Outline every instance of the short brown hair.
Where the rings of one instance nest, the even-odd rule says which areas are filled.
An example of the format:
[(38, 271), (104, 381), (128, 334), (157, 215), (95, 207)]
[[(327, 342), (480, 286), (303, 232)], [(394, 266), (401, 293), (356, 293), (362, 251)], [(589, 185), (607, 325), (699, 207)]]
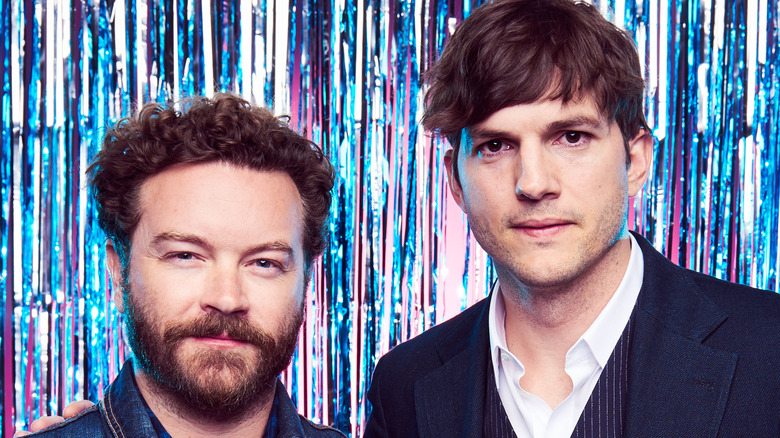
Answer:
[(228, 94), (219, 94), (213, 98), (191, 97), (179, 102), (180, 112), (173, 105), (147, 104), (133, 117), (124, 118), (106, 133), (101, 150), (87, 171), (91, 174), (91, 190), (97, 205), (99, 225), (112, 241), (123, 265), (127, 269), (130, 251), (131, 237), (141, 217), (138, 201), (140, 188), (147, 179), (176, 164), (196, 164), (214, 162), (223, 162), (262, 171), (280, 171), (288, 174), (296, 186), (302, 199), (304, 215), (304, 231), (303, 242), (307, 274), (314, 258), (322, 253), (327, 243), (325, 224), (329, 214), (334, 176), (333, 167), (318, 147), (305, 138), (292, 131), (285, 122), (266, 109), (254, 106), (239, 97)]
[[(422, 123), (427, 130), (447, 137), (458, 155), (461, 129), (481, 122), (497, 111), (507, 107), (547, 99), (567, 102), (588, 96), (592, 97), (604, 116), (617, 122), (626, 143), (643, 128), (648, 130), (643, 111), (644, 82), (635, 45), (627, 34), (603, 18), (591, 4), (566, 0), (500, 0), (482, 5), (460, 24), (446, 45), (439, 60), (426, 75), (431, 86), (426, 95), (426, 108)], [(455, 165), (455, 178), (459, 179)]]

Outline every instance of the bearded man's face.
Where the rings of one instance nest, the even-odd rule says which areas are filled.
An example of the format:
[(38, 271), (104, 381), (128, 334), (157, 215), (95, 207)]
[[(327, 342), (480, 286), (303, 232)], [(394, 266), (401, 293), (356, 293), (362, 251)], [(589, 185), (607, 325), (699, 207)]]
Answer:
[[(130, 286), (126, 284), (125, 305), (127, 311), (127, 334), (137, 363), (152, 380), (157, 388), (175, 399), (178, 405), (204, 418), (224, 421), (240, 416), (260, 403), (267, 401), (273, 390), (277, 377), (289, 364), (297, 343), (297, 337), (304, 315), (303, 306), (290, 310), (290, 319), (274, 337), (243, 318), (215, 313), (202, 315), (190, 321), (170, 322), (163, 327), (155, 322), (155, 310), (135, 302)], [(219, 347), (188, 353), (181, 347), (187, 338), (205, 339), (222, 338), (249, 344), (248, 352), (236, 351)]]
[(275, 380), (290, 362), (303, 318), (306, 270), (303, 245), (303, 207), (297, 188), (286, 173), (254, 170), (222, 163), (174, 166), (144, 181), (139, 194), (140, 220), (132, 236), (129, 260), (124, 271), (116, 251), (109, 246), (108, 259), (115, 285), (115, 303), (125, 315), (128, 337), (135, 356), (136, 378), (141, 389), (148, 388), (164, 397), (183, 412), (206, 419), (232, 419), (269, 401), (274, 392)]

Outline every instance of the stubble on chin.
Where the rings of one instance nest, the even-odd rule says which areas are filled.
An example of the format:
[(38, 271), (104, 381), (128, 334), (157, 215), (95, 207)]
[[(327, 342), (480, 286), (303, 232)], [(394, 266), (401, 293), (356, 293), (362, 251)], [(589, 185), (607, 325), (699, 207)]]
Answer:
[[(253, 348), (251, 355), (209, 350), (203, 351), (199, 350), (186, 354), (179, 347), (175, 354), (176, 366), (181, 372), (176, 381), (181, 389), (179, 399), (187, 399), (178, 404), (190, 407), (194, 404), (205, 408), (209, 411), (223, 411), (226, 407), (237, 406), (247, 406), (243, 409), (249, 410), (252, 404), (260, 407), (270, 402), (274, 394), (276, 376), (270, 377), (273, 372), (257, 373), (256, 367), (262, 360), (258, 351)], [(170, 385), (162, 384), (164, 388), (169, 390)], [(254, 403), (246, 402), (254, 399)]]
[[(618, 204), (616, 198), (616, 211), (604, 211), (592, 226), (587, 226), (587, 218), (575, 211), (557, 212), (546, 206), (537, 206), (531, 211), (503, 217), (498, 228), (492, 227), (484, 220), (469, 220), (469, 224), (477, 240), (496, 265), (496, 269), (505, 283), (520, 294), (517, 298), (523, 301), (523, 295), (532, 293), (545, 295), (546, 299), (553, 299), (561, 293), (572, 292), (571, 288), (577, 289), (578, 281), (587, 279), (588, 275), (613, 249), (616, 242), (626, 235), (625, 221), (627, 210), (627, 202), (622, 205)], [(520, 223), (524, 218), (534, 216), (547, 216), (564, 218), (572, 221), (571, 228), (562, 236), (555, 240), (523, 243), (521, 239), (512, 228), (512, 224)]]
[[(303, 319), (303, 307), (293, 311), (276, 336), (272, 336), (241, 317), (218, 314), (207, 314), (193, 320), (167, 325), (164, 329), (150, 319), (151, 311), (126, 298), (128, 336), (138, 367), (147, 376), (153, 390), (170, 410), (182, 416), (208, 422), (234, 421), (260, 409), (272, 400), (277, 377), (289, 364), (297, 344), (297, 335)], [(204, 347), (185, 349), (183, 343), (190, 337), (215, 336), (226, 333), (233, 339), (244, 341), (249, 345), (241, 351), (230, 351)]]

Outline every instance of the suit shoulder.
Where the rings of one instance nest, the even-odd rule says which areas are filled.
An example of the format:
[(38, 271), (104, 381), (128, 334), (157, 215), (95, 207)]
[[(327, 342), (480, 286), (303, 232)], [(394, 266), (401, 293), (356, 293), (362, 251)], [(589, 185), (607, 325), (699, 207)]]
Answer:
[[(780, 295), (774, 292), (756, 289), (748, 286), (728, 282), (706, 275), (693, 272), (690, 277), (698, 290), (725, 314), (725, 320), (703, 341), (706, 345), (739, 354), (741, 367), (748, 367), (758, 374), (762, 374), (759, 370), (764, 368), (766, 364), (776, 364), (780, 359)], [(770, 375), (773, 371), (767, 368), (762, 375)]]
[(431, 328), (411, 339), (396, 346), (379, 359), (372, 374), (371, 389), (376, 393), (390, 393), (399, 398), (399, 403), (409, 399), (414, 390), (415, 383), (443, 365), (449, 358), (462, 353), (467, 349), (473, 349), (476, 341), (484, 338), (484, 342), (488, 343), (487, 325), (482, 318), (487, 312), (488, 299), (484, 299), (453, 318)]
[[(666, 308), (665, 313), (679, 313), (684, 308), (688, 311), (713, 305), (722, 311), (728, 317), (727, 325), (739, 324), (745, 326), (763, 326), (780, 324), (780, 294), (729, 282), (676, 265), (658, 251), (644, 238), (635, 234), (636, 239), (640, 246), (644, 257), (644, 277), (648, 290), (654, 291), (650, 306), (656, 309)], [(682, 304), (683, 308), (676, 308)]]
[(699, 289), (718, 306), (728, 313), (730, 317), (744, 317), (758, 324), (765, 324), (780, 325), (780, 294), (771, 291), (758, 289), (745, 285), (724, 281), (711, 276), (691, 271), (688, 271)]
[(482, 300), (451, 319), (432, 327), (416, 337), (398, 345), (380, 358), (373, 372), (367, 396), (370, 412), (365, 436), (415, 436), (417, 425), (416, 420), (418, 413), (415, 402), (416, 384), (441, 368), (451, 357), (474, 354), (488, 343), (487, 325), (485, 317), (488, 300)]
[(463, 340), (471, 336), (477, 329), (480, 319), (489, 302), (487, 298), (482, 300), (450, 319), (434, 326), (420, 334), (394, 347), (378, 361), (386, 366), (393, 364), (400, 364), (406, 369), (410, 360), (426, 362), (426, 358), (438, 358), (439, 353), (438, 349), (440, 344), (445, 343), (450, 339)]

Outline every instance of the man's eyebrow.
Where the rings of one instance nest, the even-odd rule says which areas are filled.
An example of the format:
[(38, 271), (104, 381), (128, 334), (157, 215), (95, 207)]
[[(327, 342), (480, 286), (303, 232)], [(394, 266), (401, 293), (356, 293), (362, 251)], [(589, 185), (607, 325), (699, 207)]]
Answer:
[(286, 253), (286, 255), (291, 256), (294, 254), (294, 250), (288, 243), (281, 241), (270, 242), (261, 244), (251, 248), (245, 253), (249, 254), (262, 252), (269, 251), (277, 251)]
[[(155, 246), (167, 241), (171, 241), (189, 243), (203, 247), (210, 250), (213, 249), (211, 245), (200, 237), (193, 235), (170, 232), (164, 232), (156, 235), (152, 241), (152, 245)], [(295, 251), (289, 244), (283, 241), (274, 241), (254, 246), (244, 252), (250, 254), (268, 251), (277, 251), (285, 253), (288, 257), (292, 257)]]
[(513, 135), (506, 131), (494, 129), (477, 127), (471, 127), (467, 129), (468, 136), (472, 139), (483, 139), (504, 138), (513, 137)]
[(169, 241), (189, 243), (209, 249), (213, 248), (210, 244), (200, 237), (194, 235), (184, 234), (173, 232), (163, 232), (154, 236), (151, 243), (152, 246), (156, 246), (164, 242)]
[[(546, 131), (558, 131), (573, 128), (582, 128), (599, 129), (607, 125), (603, 119), (589, 116), (576, 116), (554, 121), (548, 124), (545, 128)], [(483, 139), (506, 138), (510, 139), (514, 137), (513, 133), (504, 130), (474, 126), (467, 128), (468, 135), (472, 139)]]
[(578, 116), (555, 121), (548, 124), (546, 128), (547, 131), (558, 131), (572, 128), (583, 127), (593, 129), (600, 129), (606, 126), (606, 124), (604, 120), (600, 118), (595, 118), (588, 116)]

